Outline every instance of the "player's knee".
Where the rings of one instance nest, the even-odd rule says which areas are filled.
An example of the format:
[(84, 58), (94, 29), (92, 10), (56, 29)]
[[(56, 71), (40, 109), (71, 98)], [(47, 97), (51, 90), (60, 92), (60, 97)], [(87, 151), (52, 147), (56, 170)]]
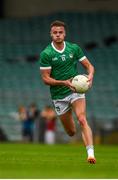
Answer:
[(85, 115), (81, 114), (82, 115), (79, 115), (78, 119), (81, 126), (84, 127), (88, 124), (87, 123)]
[(74, 136), (76, 132), (76, 130), (74, 129), (72, 130), (67, 131), (68, 135), (70, 136)]

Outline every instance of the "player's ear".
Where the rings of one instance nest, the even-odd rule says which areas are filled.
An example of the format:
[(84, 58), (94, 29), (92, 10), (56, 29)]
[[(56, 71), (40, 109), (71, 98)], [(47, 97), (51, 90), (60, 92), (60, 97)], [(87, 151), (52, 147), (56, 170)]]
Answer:
[(50, 35), (52, 38), (52, 34), (50, 30)]
[(66, 37), (66, 31), (64, 31), (64, 37)]
[(64, 35), (66, 38), (66, 30), (64, 28)]

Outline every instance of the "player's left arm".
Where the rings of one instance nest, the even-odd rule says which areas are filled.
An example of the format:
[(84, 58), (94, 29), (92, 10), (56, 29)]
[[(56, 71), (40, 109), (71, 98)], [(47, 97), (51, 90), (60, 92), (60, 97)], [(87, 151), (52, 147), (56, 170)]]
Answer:
[(94, 67), (87, 58), (86, 58), (82, 60), (81, 63), (83, 67), (87, 70), (88, 74), (88, 80), (90, 84), (90, 88), (92, 85), (94, 75), (94, 71), (95, 71)]

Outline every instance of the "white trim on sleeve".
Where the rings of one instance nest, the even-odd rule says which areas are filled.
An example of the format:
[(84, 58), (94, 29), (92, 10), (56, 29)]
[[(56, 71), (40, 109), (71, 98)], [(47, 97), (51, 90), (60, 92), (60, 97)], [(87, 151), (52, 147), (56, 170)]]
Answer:
[(39, 68), (43, 70), (44, 69), (51, 69), (51, 66), (47, 67), (41, 67)]
[(80, 62), (85, 59), (86, 59), (86, 56), (84, 56), (78, 60), (80, 61)]

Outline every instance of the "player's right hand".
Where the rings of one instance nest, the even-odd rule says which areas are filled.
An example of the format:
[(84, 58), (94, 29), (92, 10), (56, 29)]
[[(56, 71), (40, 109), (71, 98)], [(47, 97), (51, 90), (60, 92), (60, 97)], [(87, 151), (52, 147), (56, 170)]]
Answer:
[(72, 78), (64, 81), (64, 85), (68, 87), (74, 92), (76, 92), (76, 90), (74, 86), (72, 84)]

